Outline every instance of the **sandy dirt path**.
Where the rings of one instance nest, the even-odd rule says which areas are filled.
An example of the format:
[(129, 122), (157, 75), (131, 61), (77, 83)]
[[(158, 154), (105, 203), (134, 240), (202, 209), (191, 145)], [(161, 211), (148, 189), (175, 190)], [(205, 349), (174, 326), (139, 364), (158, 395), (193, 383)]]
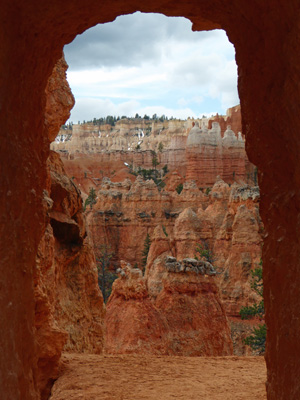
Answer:
[(176, 399), (193, 400), (266, 400), (265, 388), (266, 372), (264, 357), (227, 357), (209, 358), (158, 356), (148, 356), (124, 355), (117, 356), (105, 355), (94, 355), (64, 354), (63, 359), (63, 365), (60, 378), (53, 385), (51, 400), (172, 400)]

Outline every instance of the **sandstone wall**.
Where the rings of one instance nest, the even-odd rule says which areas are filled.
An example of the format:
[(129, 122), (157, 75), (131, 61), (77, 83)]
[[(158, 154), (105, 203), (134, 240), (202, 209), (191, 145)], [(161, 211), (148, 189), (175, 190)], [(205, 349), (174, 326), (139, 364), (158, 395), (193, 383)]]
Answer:
[[(114, 282), (112, 294), (108, 303), (106, 321), (106, 341), (105, 348), (108, 353), (119, 354), (127, 353), (193, 356), (216, 356), (232, 354), (232, 343), (230, 335), (230, 327), (218, 295), (218, 289), (213, 277), (214, 269), (204, 270), (203, 263), (188, 259), (181, 263), (177, 262), (175, 258), (162, 255), (146, 270), (146, 277), (142, 276), (141, 271), (122, 262), (120, 273), (121, 277)], [(193, 265), (192, 269), (187, 265)]]
[[(157, 168), (161, 169), (166, 166), (170, 172), (178, 172), (183, 180), (195, 180), (199, 187), (212, 187), (218, 175), (228, 183), (238, 182), (253, 183), (257, 184), (257, 172), (254, 166), (249, 162), (245, 152), (245, 144), (241, 134), (237, 135), (228, 127), (221, 138), (221, 129), (218, 123), (214, 122), (213, 128), (209, 130), (205, 128), (201, 129), (196, 126), (190, 130), (188, 136), (166, 136), (165, 146), (162, 151), (157, 152), (158, 164)], [(130, 173), (129, 165), (134, 171), (139, 168), (152, 169), (153, 156), (150, 150), (113, 150), (108, 146), (106, 151), (101, 151), (99, 145), (94, 144), (95, 147), (83, 149), (83, 139), (79, 139), (79, 150), (71, 154), (60, 151), (67, 173), (72, 176), (83, 192), (87, 194), (90, 187), (98, 187), (104, 175), (116, 182), (126, 178), (133, 179)], [(154, 137), (149, 136), (149, 140), (153, 148), (157, 150), (157, 143)]]
[(88, 212), (87, 218), (89, 234), (95, 247), (104, 244), (109, 244), (114, 254), (113, 264), (118, 268), (120, 260), (141, 266), (145, 238), (148, 232), (152, 241), (148, 262), (149, 266), (160, 255), (166, 251), (180, 260), (187, 257), (195, 257), (197, 245), (204, 240), (208, 243), (215, 256), (214, 264), (220, 272), (217, 279), (225, 309), (229, 316), (238, 317), (241, 306), (253, 304), (257, 299), (250, 287), (250, 271), (258, 265), (261, 259), (263, 226), (259, 216), (259, 192), (257, 187), (235, 184), (230, 186), (220, 179), (215, 184), (209, 194), (200, 190), (193, 181), (184, 182), (182, 193), (165, 190), (160, 192), (153, 181), (144, 181), (140, 176), (133, 183), (128, 179), (121, 183), (113, 183), (107, 178), (103, 180), (101, 187), (97, 194), (97, 203)]
[(200, 129), (197, 125), (191, 129), (187, 140), (186, 157), (186, 178), (195, 180), (200, 187), (208, 187), (212, 186), (218, 175), (228, 183), (239, 182), (249, 182), (253, 181), (254, 175), (254, 166), (250, 165), (245, 152), (244, 140), (239, 132), (237, 136), (231, 129), (230, 125), (228, 125), (222, 138), (221, 132), (221, 128), (218, 122), (213, 122), (210, 131), (205, 128)]
[(116, 122), (115, 126), (107, 125), (94, 125), (93, 123), (79, 124), (72, 125), (72, 131), (61, 129), (56, 139), (51, 145), (51, 149), (57, 151), (64, 151), (70, 154), (79, 153), (96, 153), (102, 151), (134, 151), (138, 145), (143, 150), (157, 150), (160, 142), (165, 149), (174, 148), (173, 138), (184, 141), (195, 120), (173, 120), (160, 122), (156, 122), (152, 120), (136, 119), (131, 120), (125, 119)]
[(103, 329), (104, 309), (102, 295), (98, 286), (98, 277), (94, 253), (86, 236), (85, 223), (80, 192), (64, 172), (63, 166), (58, 154), (52, 152), (48, 160), (49, 176), (49, 187), (44, 192), (45, 216), (47, 225), (39, 246), (34, 277), (35, 287), (35, 320), (38, 361), (38, 372), (37, 381), (42, 399), (47, 399), (53, 381), (57, 378), (59, 362), (62, 350), (68, 351), (100, 353), (103, 347)]
[(221, 136), (223, 137), (228, 125), (230, 125), (233, 131), (237, 133), (240, 132), (242, 133), (242, 126), (241, 109), (240, 105), (238, 105), (227, 109), (226, 116), (218, 115), (211, 117), (208, 122), (208, 128), (211, 129), (213, 124), (213, 122), (218, 122), (221, 128)]
[(238, 182), (257, 183), (257, 172), (246, 156), (244, 139), (239, 131), (233, 131), (228, 123), (233, 122), (235, 129), (241, 129), (240, 107), (236, 106), (228, 110), (227, 117), (217, 116), (210, 120), (205, 118), (195, 121), (190, 119), (186, 121), (174, 120), (155, 123), (147, 120), (119, 120), (114, 127), (107, 125), (98, 126), (91, 124), (73, 125), (73, 136), (67, 137), (69, 132), (61, 129), (60, 134), (51, 147), (61, 154), (68, 174), (74, 177), (75, 181), (86, 194), (90, 187), (95, 187), (99, 184), (99, 180), (106, 176), (116, 182), (126, 177), (130, 178), (128, 165), (135, 169), (139, 167), (149, 169), (153, 168), (152, 162), (153, 158), (152, 151), (156, 151), (160, 168), (167, 166), (170, 172), (178, 171), (182, 178), (188, 180), (195, 180), (199, 187), (212, 187), (218, 175), (228, 183)]

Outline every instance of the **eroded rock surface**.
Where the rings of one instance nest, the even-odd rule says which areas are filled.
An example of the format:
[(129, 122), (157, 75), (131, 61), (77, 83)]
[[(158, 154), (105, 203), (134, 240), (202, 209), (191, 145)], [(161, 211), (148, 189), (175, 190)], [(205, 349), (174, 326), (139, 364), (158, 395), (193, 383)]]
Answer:
[(220, 300), (216, 283), (214, 279), (215, 272), (211, 264), (191, 259), (186, 259), (179, 263), (174, 257), (163, 255), (156, 259), (144, 277), (138, 268), (133, 268), (124, 262), (121, 263), (120, 278), (113, 283), (113, 290), (107, 306), (107, 312), (105, 321), (106, 329), (106, 341), (105, 348), (108, 353), (119, 354), (129, 353), (198, 356), (232, 355), (232, 345), (229, 324)]
[(53, 382), (57, 377), (59, 361), (63, 349), (69, 351), (100, 353), (103, 347), (103, 326), (104, 312), (102, 295), (98, 287), (97, 272), (94, 253), (86, 236), (85, 223), (80, 192), (70, 179), (64, 174), (63, 165), (58, 154), (52, 152), (48, 160), (50, 184), (49, 192), (45, 191), (44, 201), (46, 209), (45, 217), (47, 222), (45, 233), (39, 245), (35, 275), (36, 322), (35, 322), (38, 347), (38, 383), (42, 399), (46, 399)]
[(250, 286), (250, 271), (260, 264), (263, 229), (259, 214), (259, 188), (243, 184), (230, 186), (220, 179), (215, 184), (209, 194), (199, 189), (194, 181), (185, 182), (180, 196), (176, 191), (159, 191), (153, 181), (145, 181), (139, 176), (134, 183), (127, 179), (121, 183), (114, 183), (105, 178), (97, 195), (97, 202), (88, 213), (88, 229), (95, 247), (105, 243), (106, 237), (115, 256), (114, 261), (117, 266), (120, 259), (141, 267), (141, 262), (145, 239), (148, 232), (152, 242), (148, 257), (148, 264), (151, 265), (157, 257), (166, 252), (180, 260), (195, 256), (197, 247), (205, 242), (214, 256), (213, 264), (218, 269), (218, 281), (226, 310), (231, 317), (238, 317), (241, 306), (255, 303), (257, 299)]
[[(96, 266), (94, 252), (88, 241), (80, 191), (70, 178), (66, 174), (59, 155), (54, 152), (50, 152), (47, 162), (47, 178), (43, 193), (43, 218), (46, 228), (39, 244), (34, 272), (35, 318), (35, 329), (37, 362), (36, 385), (41, 399), (47, 399), (53, 382), (57, 378), (60, 357), (63, 349), (69, 351), (100, 353), (103, 347), (103, 326), (104, 312), (102, 295), (98, 287)], [(70, 108), (74, 105), (74, 100), (66, 80), (66, 73), (67, 65), (62, 57), (56, 66), (46, 88), (47, 98), (47, 106), (45, 124), (51, 141), (55, 136), (61, 124), (69, 115)]]
[[(254, 167), (248, 160), (245, 150), (245, 142), (240, 131), (233, 131), (228, 123), (233, 119), (229, 116), (210, 120), (206, 118), (194, 121), (190, 119), (186, 121), (172, 120), (161, 123), (145, 120), (123, 120), (117, 121), (114, 127), (107, 125), (98, 126), (93, 124), (73, 125), (73, 129), (67, 131), (62, 128), (56, 141), (52, 143), (51, 148), (61, 154), (68, 174), (74, 177), (76, 183), (88, 194), (89, 187), (97, 187), (104, 175), (116, 182), (126, 178), (131, 178), (129, 166), (134, 170), (141, 168), (149, 169), (153, 167), (152, 162), (153, 156), (151, 152), (156, 151), (160, 169), (167, 165), (169, 172), (179, 174), (179, 183), (185, 180), (195, 180), (199, 187), (209, 187), (213, 185), (218, 175), (228, 183), (238, 181), (252, 182), (257, 179), (257, 173)], [(228, 114), (235, 116), (233, 122), (240, 118), (240, 106), (228, 110)], [(219, 122), (226, 125), (226, 129), (222, 130)], [(241, 128), (240, 124), (235, 123), (234, 128)], [(208, 129), (209, 124), (213, 127)]]

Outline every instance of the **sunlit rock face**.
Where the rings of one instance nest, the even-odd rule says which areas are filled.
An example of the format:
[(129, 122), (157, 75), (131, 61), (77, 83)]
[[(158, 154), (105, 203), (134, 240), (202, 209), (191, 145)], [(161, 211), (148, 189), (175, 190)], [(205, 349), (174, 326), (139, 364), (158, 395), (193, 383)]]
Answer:
[(208, 124), (208, 128), (211, 129), (212, 127), (212, 123), (215, 122), (219, 123), (221, 129), (221, 133), (222, 137), (223, 137), (228, 125), (230, 125), (233, 131), (237, 133), (242, 132), (242, 126), (241, 109), (240, 105), (238, 105), (227, 109), (226, 114), (226, 116), (218, 115), (213, 116), (209, 119)]
[(58, 154), (52, 152), (48, 160), (49, 176), (49, 188), (44, 193), (45, 217), (47, 224), (45, 232), (39, 245), (34, 276), (35, 292), (35, 322), (37, 343), (38, 365), (38, 377), (37, 381), (42, 400), (47, 398), (52, 384), (57, 377), (60, 356), (62, 351), (101, 353), (103, 346), (103, 326), (104, 312), (102, 295), (98, 286), (97, 271), (94, 253), (86, 235), (85, 223), (80, 192), (64, 172), (63, 165)]
[[(37, 388), (42, 400), (48, 398), (53, 381), (57, 378), (60, 357), (63, 349), (69, 351), (100, 353), (103, 347), (103, 326), (104, 312), (102, 295), (98, 286), (97, 270), (94, 253), (86, 234), (85, 218), (83, 211), (81, 192), (66, 174), (59, 155), (54, 152), (50, 152), (47, 162), (47, 179), (43, 194), (43, 219), (46, 224), (46, 228), (39, 244), (34, 272), (35, 316), (35, 328), (37, 364), (38, 369), (36, 379)], [(55, 67), (46, 89), (47, 101), (45, 124), (51, 141), (55, 137), (60, 126), (69, 115), (74, 100), (66, 79), (67, 65), (63, 57)]]
[(192, 259), (186, 259), (179, 263), (174, 257), (163, 255), (155, 260), (144, 278), (141, 271), (123, 262), (120, 271), (120, 278), (113, 283), (113, 291), (108, 303), (106, 318), (106, 352), (117, 354), (132, 353), (195, 356), (207, 356), (228, 355), (232, 354), (232, 345), (229, 324), (219, 298), (217, 286), (214, 280), (215, 271), (210, 264)]
[(200, 190), (194, 181), (188, 181), (183, 184), (183, 189), (179, 195), (176, 191), (159, 190), (153, 181), (145, 181), (139, 176), (133, 184), (129, 179), (118, 183), (111, 182), (108, 178), (103, 179), (100, 189), (97, 193), (97, 201), (93, 208), (87, 211), (87, 219), (89, 235), (96, 248), (108, 242), (114, 255), (114, 264), (118, 267), (121, 259), (141, 268), (146, 235), (149, 234), (151, 245), (147, 261), (149, 267), (157, 257), (166, 252), (180, 260), (189, 257), (195, 257), (197, 248), (204, 240), (214, 255), (213, 263), (219, 271), (217, 280), (225, 310), (231, 318), (238, 317), (240, 308), (254, 303), (257, 299), (250, 286), (251, 270), (258, 266), (261, 260), (263, 227), (259, 214), (259, 188), (243, 184), (235, 184), (230, 186), (219, 178), (210, 191)]
[[(240, 131), (233, 131), (229, 124), (222, 131), (222, 127), (227, 122), (233, 121), (235, 127), (240, 127), (235, 121), (240, 115), (240, 107), (235, 107), (227, 111), (228, 115), (234, 114), (235, 118), (218, 116), (211, 119), (205, 118), (194, 120), (189, 119), (185, 121), (177, 120), (164, 121), (159, 123), (141, 119), (123, 119), (116, 122), (115, 126), (107, 125), (100, 126), (89, 123), (78, 125), (74, 125), (72, 130), (61, 129), (55, 141), (51, 144), (51, 148), (61, 154), (67, 172), (81, 188), (87, 194), (90, 186), (95, 186), (105, 176), (116, 182), (126, 178), (132, 179), (128, 165), (135, 170), (139, 167), (148, 169), (152, 168), (153, 151), (157, 152), (157, 157), (160, 169), (167, 165), (169, 172), (179, 174), (182, 180), (195, 180), (199, 187), (209, 187), (213, 185), (217, 176), (221, 176), (227, 183), (243, 181), (249, 183), (257, 179), (254, 166), (249, 162), (245, 150), (245, 143)], [(211, 125), (210, 130), (206, 127)]]
[(212, 122), (212, 128), (208, 130), (205, 126), (200, 129), (197, 123), (191, 130), (187, 138), (186, 161), (187, 165), (186, 170), (186, 177), (191, 180), (195, 180), (198, 185), (204, 187), (208, 187), (213, 185), (218, 175), (227, 182), (231, 183), (235, 181), (245, 181), (255, 172), (251, 168), (245, 152), (245, 144), (241, 134), (236, 135), (231, 129), (230, 124), (227, 128), (222, 138), (221, 132), (221, 128), (218, 122)]

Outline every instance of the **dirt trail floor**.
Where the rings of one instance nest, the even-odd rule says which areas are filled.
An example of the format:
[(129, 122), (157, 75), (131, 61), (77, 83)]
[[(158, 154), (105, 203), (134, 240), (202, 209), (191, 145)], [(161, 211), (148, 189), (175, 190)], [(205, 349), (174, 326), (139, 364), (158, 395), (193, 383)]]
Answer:
[(265, 384), (266, 376), (266, 369), (263, 357), (198, 357), (147, 356), (125, 355), (116, 356), (106, 355), (64, 354), (63, 359), (63, 364), (60, 377), (53, 386), (51, 400), (170, 400), (178, 399), (191, 400), (266, 400)]

